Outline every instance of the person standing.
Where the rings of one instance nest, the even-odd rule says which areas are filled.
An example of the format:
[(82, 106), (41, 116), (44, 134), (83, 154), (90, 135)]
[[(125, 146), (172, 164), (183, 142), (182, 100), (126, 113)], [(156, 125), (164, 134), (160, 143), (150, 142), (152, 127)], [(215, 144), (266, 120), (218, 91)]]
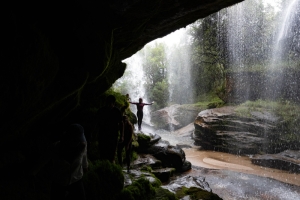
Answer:
[(131, 159), (130, 156), (131, 156), (132, 140), (133, 139), (132, 137), (134, 133), (133, 132), (133, 126), (126, 115), (123, 116), (124, 128), (124, 141), (118, 144), (118, 148), (117, 152), (119, 165), (120, 163), (121, 167), (123, 162), (122, 157), (122, 152), (125, 147), (126, 156), (125, 160), (126, 160), (127, 167), (127, 171), (129, 172)]
[(154, 102), (150, 103), (143, 103), (143, 99), (141, 98), (139, 98), (139, 102), (130, 102), (132, 101), (128, 102), (137, 106), (137, 110), (138, 126), (138, 130), (141, 130), (141, 126), (143, 117), (143, 107), (146, 105), (152, 105), (153, 103)]
[(100, 157), (101, 160), (108, 160), (113, 163), (114, 163), (117, 148), (118, 142), (118, 136), (121, 143), (124, 139), (124, 129), (123, 125), (122, 114), (120, 110), (116, 107), (115, 106), (116, 99), (113, 95), (109, 95), (106, 99), (106, 105), (98, 110), (97, 114), (98, 126), (98, 133), (97, 137)]
[(59, 200), (67, 198), (70, 199), (75, 199), (84, 200), (86, 199), (84, 187), (82, 180), (83, 174), (88, 171), (87, 150), (87, 144), (85, 136), (83, 127), (79, 124), (71, 124), (67, 129), (64, 134), (60, 141), (57, 142), (54, 147), (54, 155), (52, 160), (53, 166), (53, 180), (51, 190), (51, 199)]

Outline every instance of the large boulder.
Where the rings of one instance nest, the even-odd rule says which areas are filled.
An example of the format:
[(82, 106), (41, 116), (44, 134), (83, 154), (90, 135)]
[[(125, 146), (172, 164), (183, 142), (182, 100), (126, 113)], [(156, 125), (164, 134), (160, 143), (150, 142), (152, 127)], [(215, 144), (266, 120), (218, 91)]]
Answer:
[[(184, 152), (180, 147), (176, 146), (172, 146), (169, 142), (162, 140), (154, 134), (144, 134), (144, 136), (140, 136), (137, 138), (143, 138), (143, 142), (141, 144), (138, 140), (139, 144), (138, 153), (143, 154), (149, 154), (161, 161), (162, 167), (166, 167), (175, 168), (178, 172), (186, 171), (192, 168), (190, 163), (186, 161), (185, 153)], [(145, 138), (149, 138), (148, 140), (149, 142), (144, 142)], [(151, 140), (154, 138), (159, 138), (159, 140)], [(151, 141), (157, 141), (154, 143), (150, 143), (150, 140)]]
[(155, 125), (156, 128), (160, 129), (171, 130), (171, 131), (179, 129), (189, 124), (194, 121), (197, 116), (197, 115), (201, 110), (200, 108), (192, 105), (183, 105), (175, 104), (168, 107), (155, 111), (151, 113), (151, 123)]
[(273, 154), (257, 155), (251, 158), (251, 162), (254, 164), (270, 168), (274, 168), (282, 170), (286, 170), (292, 173), (300, 173), (300, 151), (287, 150), (277, 154)]
[(215, 150), (237, 154), (255, 154), (264, 152), (269, 153), (279, 152), (287, 148), (278, 137), (276, 124), (278, 123), (279, 118), (272, 113), (266, 110), (250, 112), (248, 117), (243, 117), (237, 114), (234, 106), (224, 106), (226, 107), (205, 110), (199, 113), (194, 123), (195, 129), (193, 136), (196, 143), (206, 149)]

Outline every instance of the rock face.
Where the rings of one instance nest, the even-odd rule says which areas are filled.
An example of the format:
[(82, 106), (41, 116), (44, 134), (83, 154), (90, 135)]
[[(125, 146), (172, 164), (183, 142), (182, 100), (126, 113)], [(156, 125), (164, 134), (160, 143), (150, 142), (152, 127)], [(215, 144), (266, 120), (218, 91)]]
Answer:
[(205, 110), (199, 113), (194, 123), (195, 129), (193, 136), (195, 143), (205, 149), (220, 151), (240, 155), (256, 155), (251, 158), (252, 163), (258, 165), (271, 168), (275, 168), (289, 171), (295, 173), (300, 173), (300, 156), (299, 145), (283, 140), (280, 136), (280, 129), (276, 126), (280, 119), (272, 113), (266, 110), (249, 112), (249, 117), (240, 117), (235, 111), (235, 107), (231, 106), (227, 106), (225, 107)]
[[(166, 141), (162, 140), (155, 134), (143, 133), (139, 133), (140, 135), (138, 140), (139, 146), (137, 150), (139, 154), (149, 154), (154, 157), (161, 162), (161, 167), (168, 168), (175, 168), (177, 172), (182, 172), (191, 169), (191, 163), (187, 161), (186, 160), (185, 154), (183, 150), (179, 147), (170, 145), (170, 143)], [(151, 138), (148, 142), (145, 142), (145, 138), (140, 143), (140, 139), (145, 137), (146, 136), (147, 136)], [(156, 139), (159, 138), (159, 140)]]
[(276, 132), (276, 123), (278, 118), (272, 114), (266, 111), (258, 112), (252, 112), (250, 117), (240, 117), (234, 112), (235, 107), (229, 107), (225, 107), (205, 110), (199, 113), (194, 123), (195, 127), (194, 136), (195, 142), (204, 148), (214, 150), (227, 152), (235, 154), (256, 154), (262, 152), (273, 153), (282, 149), (276, 149), (274, 145), (275, 139), (272, 133)]
[(151, 123), (155, 125), (155, 127), (159, 129), (172, 130), (176, 130), (181, 128), (187, 125), (192, 122), (200, 111), (200, 108), (194, 107), (196, 106), (191, 106), (187, 107), (187, 105), (183, 105), (175, 104), (170, 106), (156, 111), (151, 113)]
[(279, 169), (289, 171), (293, 173), (300, 173), (300, 151), (287, 150), (280, 153), (276, 154), (256, 155), (255, 157), (251, 158), (251, 162), (254, 164), (266, 167)]
[(167, 185), (163, 186), (162, 187), (178, 195), (180, 199), (204, 199), (223, 200), (216, 194), (212, 193), (212, 191), (208, 183), (206, 182), (204, 177), (199, 177), (201, 176), (195, 177), (187, 175), (176, 180), (172, 181)]

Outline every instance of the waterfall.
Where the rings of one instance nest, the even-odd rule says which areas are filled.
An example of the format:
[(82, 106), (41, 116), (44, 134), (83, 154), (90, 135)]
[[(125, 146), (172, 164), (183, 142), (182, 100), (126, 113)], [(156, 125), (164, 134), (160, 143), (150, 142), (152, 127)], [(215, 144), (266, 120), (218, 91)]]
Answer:
[[(124, 74), (123, 77), (119, 79), (114, 83), (113, 88), (118, 88), (122, 94), (129, 94), (129, 96), (132, 102), (138, 102), (139, 98), (143, 98), (144, 103), (148, 103), (148, 99), (144, 86), (144, 79), (145, 81), (143, 68), (144, 60), (144, 56), (143, 52), (140, 51), (125, 60), (122, 61), (127, 64), (126, 65), (126, 69)], [(149, 109), (146, 105), (143, 110), (144, 114), (143, 121), (149, 124), (150, 124), (150, 111)], [(136, 106), (131, 104), (130, 107), (131, 111), (136, 114), (137, 111)]]
[(182, 28), (170, 34), (162, 39), (165, 44), (166, 51), (167, 57), (167, 71), (169, 87), (169, 103), (181, 104), (192, 103), (194, 99), (193, 95), (192, 86), (191, 72), (190, 59), (190, 51), (188, 45), (187, 46), (188, 41), (188, 37), (186, 29)]
[(268, 85), (271, 91), (269, 92), (272, 99), (277, 99), (281, 97), (284, 92), (285, 88), (291, 86), (285, 86), (284, 81), (287, 77), (288, 79), (287, 69), (289, 66), (289, 53), (290, 47), (287, 47), (287, 39), (292, 35), (291, 28), (292, 24), (294, 24), (295, 20), (295, 15), (297, 7), (298, 0), (290, 0), (286, 2), (286, 5), (282, 12), (277, 28), (275, 35), (272, 55), (269, 67), (269, 74)]
[(284, 51), (283, 47), (284, 43), (284, 39), (288, 37), (289, 35), (289, 31), (291, 26), (294, 22), (295, 21), (293, 16), (295, 13), (296, 7), (298, 0), (290, 0), (287, 4), (288, 6), (283, 11), (283, 15), (279, 17), (282, 19), (278, 25), (277, 31), (278, 33), (274, 41), (274, 45), (273, 49), (272, 58), (270, 66), (273, 68), (271, 69), (277, 69), (281, 67), (280, 65), (284, 65), (282, 62), (284, 61), (283, 56)]

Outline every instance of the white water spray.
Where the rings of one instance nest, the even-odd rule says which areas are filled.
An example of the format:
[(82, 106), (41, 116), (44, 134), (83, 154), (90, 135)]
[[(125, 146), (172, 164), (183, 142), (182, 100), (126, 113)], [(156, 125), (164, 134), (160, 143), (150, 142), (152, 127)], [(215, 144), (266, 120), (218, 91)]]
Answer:
[[(143, 101), (147, 103), (148, 101), (144, 86), (145, 80), (143, 68), (144, 59), (144, 55), (140, 52), (137, 52), (137, 53), (126, 59), (122, 61), (127, 64), (127, 66), (123, 77), (116, 81), (116, 82), (113, 87), (118, 88), (122, 88), (120, 92), (124, 94), (129, 94), (129, 96), (132, 102), (138, 102), (139, 98), (143, 98)], [(143, 110), (144, 114), (143, 121), (149, 124), (150, 124), (150, 111), (149, 109), (146, 105)], [(133, 113), (136, 114), (137, 110), (135, 105), (130, 104), (130, 108)]]

